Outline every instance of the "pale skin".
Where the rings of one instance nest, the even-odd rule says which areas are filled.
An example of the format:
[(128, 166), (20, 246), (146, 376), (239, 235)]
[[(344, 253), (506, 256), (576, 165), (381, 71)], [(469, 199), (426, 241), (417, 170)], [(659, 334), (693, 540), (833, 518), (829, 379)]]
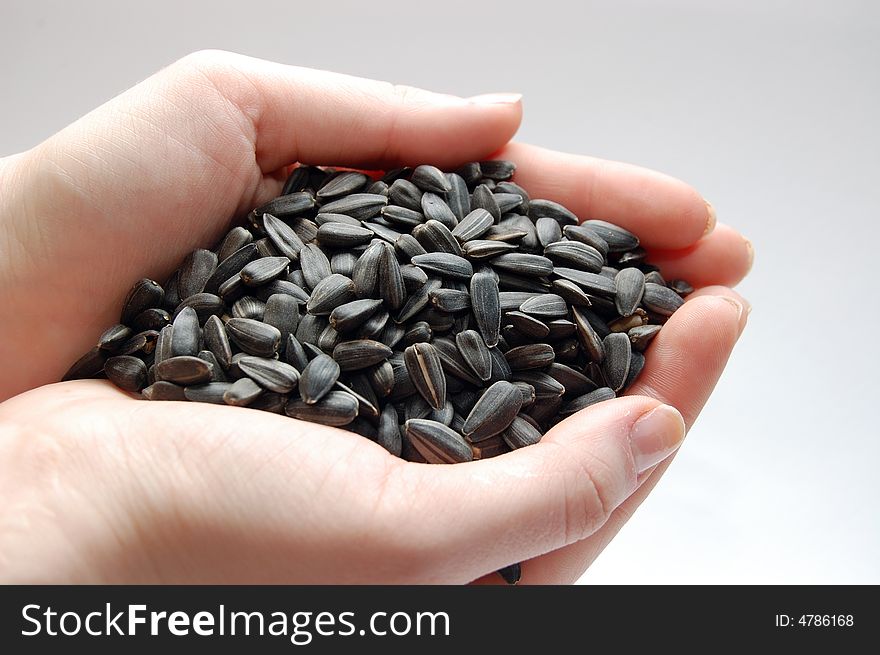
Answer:
[[(512, 93), (465, 99), (215, 52), (190, 55), (115, 98), (29, 151), (0, 160), (0, 362), (0, 499), (0, 582), (433, 583), (500, 582), (493, 570), (522, 560), (524, 583), (565, 583), (577, 580), (653, 488), (707, 400), (748, 318), (748, 303), (731, 289), (751, 268), (752, 246), (735, 230), (719, 223), (699, 193), (679, 180), (633, 166), (509, 143), (521, 120), (522, 102)], [(699, 287), (653, 342), (642, 377), (627, 396), (586, 409), (557, 425), (539, 444), (494, 459), (451, 466), (407, 464), (361, 436), (258, 411), (210, 405), (140, 401), (102, 381), (54, 382), (117, 316), (129, 285), (144, 275), (163, 281), (189, 250), (212, 245), (235, 217), (278, 194), (289, 165), (297, 161), (375, 169), (406, 163), (432, 162), (442, 167), (490, 157), (517, 162), (517, 181), (534, 196), (558, 200), (583, 217), (607, 218), (636, 232), (668, 278), (683, 277)]]

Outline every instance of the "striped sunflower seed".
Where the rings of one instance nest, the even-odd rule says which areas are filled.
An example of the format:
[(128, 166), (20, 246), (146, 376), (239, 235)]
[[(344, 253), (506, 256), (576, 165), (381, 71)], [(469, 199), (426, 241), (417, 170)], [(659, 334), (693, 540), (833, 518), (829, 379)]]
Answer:
[(510, 425), (503, 433), (503, 439), (511, 449), (515, 449), (535, 444), (540, 441), (542, 434), (538, 428), (532, 423), (530, 419), (522, 415), (514, 417)]
[(371, 181), (369, 177), (363, 173), (352, 171), (344, 171), (331, 178), (317, 191), (316, 195), (318, 199), (324, 201), (346, 195), (359, 192)]
[(471, 301), (474, 315), (478, 329), (488, 347), (493, 347), (498, 343), (501, 321), (501, 303), (498, 283), (492, 275), (482, 272), (473, 275), (470, 283)]
[(529, 217), (536, 221), (543, 217), (550, 218), (558, 222), (561, 226), (576, 225), (580, 222), (577, 216), (562, 205), (553, 201), (544, 199), (539, 199), (530, 201), (529, 208)]
[(428, 343), (417, 343), (408, 347), (404, 352), (405, 364), (411, 380), (419, 393), (434, 409), (442, 409), (446, 401), (446, 382), (440, 358), (434, 346)]
[(212, 376), (212, 365), (195, 356), (183, 355), (185, 356), (175, 356), (156, 364), (156, 371), (157, 379), (187, 386), (210, 382)]
[(463, 243), (478, 238), (486, 232), (494, 223), (494, 218), (486, 209), (480, 208), (476, 208), (465, 216), (452, 230), (452, 234)]
[(228, 337), (234, 342), (246, 353), (260, 357), (272, 357), (279, 351), (281, 336), (280, 331), (275, 327), (253, 319), (243, 318), (230, 318), (225, 325)]
[(512, 348), (504, 354), (509, 365), (512, 370), (522, 370), (543, 368), (553, 363), (555, 356), (553, 348), (549, 344), (539, 343), (535, 343)]
[(249, 378), (245, 377), (235, 381), (223, 392), (223, 401), (228, 405), (244, 407), (249, 405), (263, 393), (263, 389), (259, 385)]
[(292, 399), (286, 404), (285, 413), (290, 417), (315, 423), (338, 427), (346, 425), (352, 422), (358, 414), (359, 408), (358, 400), (352, 394), (342, 391), (335, 390), (328, 392), (318, 403), (308, 404), (300, 399)]
[(437, 464), (448, 464), (471, 461), (474, 457), (470, 447), (458, 433), (441, 423), (425, 419), (411, 419), (405, 422), (406, 435), (409, 441), (428, 463)]
[(330, 314), (329, 320), (332, 327), (339, 332), (348, 332), (353, 330), (365, 323), (378, 309), (384, 302), (380, 299), (359, 299), (338, 306), (333, 309)]
[(333, 357), (343, 371), (360, 370), (380, 363), (391, 356), (393, 352), (388, 346), (380, 342), (368, 339), (359, 339), (340, 342), (333, 350)]
[(289, 393), (297, 386), (299, 379), (299, 372), (293, 366), (281, 361), (264, 357), (246, 356), (239, 360), (238, 365), (241, 371), (265, 389), (279, 393)]
[(456, 227), (458, 220), (452, 210), (443, 198), (435, 193), (427, 192), (422, 195), (421, 202), (421, 210), (426, 220), (435, 220), (445, 225), (450, 229)]
[(495, 196), (486, 184), (480, 184), (474, 190), (471, 196), (471, 201), (472, 211), (481, 208), (487, 211), (493, 217), (493, 222), (498, 223), (501, 219), (501, 211)]
[(142, 390), (141, 394), (145, 399), (153, 401), (185, 401), (184, 387), (178, 385), (167, 381), (157, 381)]
[(685, 303), (680, 295), (671, 289), (651, 283), (646, 283), (644, 287), (644, 292), (642, 300), (643, 305), (649, 310), (663, 316), (670, 316)]
[(522, 394), (516, 386), (507, 381), (498, 381), (486, 389), (466, 418), (463, 428), (463, 433), (468, 441), (475, 443), (499, 434), (509, 427), (522, 406)]
[(337, 307), (355, 299), (354, 284), (352, 280), (342, 275), (330, 273), (315, 285), (306, 307), (309, 314), (318, 315), (329, 315)]
[(141, 358), (130, 356), (117, 356), (108, 358), (104, 364), (104, 372), (109, 380), (121, 389), (131, 392), (138, 392), (146, 386), (147, 378), (147, 366)]
[(148, 278), (144, 278), (135, 283), (126, 297), (120, 319), (120, 323), (127, 325), (139, 314), (145, 310), (154, 307), (160, 307), (164, 299), (164, 290), (158, 283)]
[(560, 410), (561, 415), (569, 415), (601, 402), (617, 397), (613, 390), (607, 387), (600, 387), (600, 388), (577, 397), (563, 404)]
[(437, 167), (430, 165), (420, 165), (415, 168), (412, 174), (411, 180), (413, 184), (423, 191), (445, 194), (451, 190), (451, 185), (443, 173)]
[[(399, 309), (405, 303), (407, 295), (405, 285), (400, 271), (400, 267), (393, 247), (385, 243), (380, 256), (378, 276), (382, 297), (386, 305), (391, 309)], [(421, 257), (428, 255), (417, 255), (416, 258)]]
[(470, 198), (466, 182), (461, 176), (455, 173), (448, 173), (446, 177), (451, 189), (447, 192), (447, 203), (457, 220), (460, 221), (471, 211)]
[(645, 276), (638, 268), (624, 268), (616, 274), (614, 282), (616, 290), (615, 301), (617, 310), (621, 316), (626, 317), (631, 316), (641, 302), (645, 287)]
[(492, 356), (480, 333), (474, 330), (466, 330), (455, 335), (456, 344), (463, 360), (480, 380), (487, 381), (491, 378), (492, 370)]
[(315, 287), (322, 281), (332, 275), (332, 271), (329, 260), (326, 255), (317, 244), (309, 243), (302, 248), (300, 252), (300, 265), (303, 277), (307, 290), (314, 291)]

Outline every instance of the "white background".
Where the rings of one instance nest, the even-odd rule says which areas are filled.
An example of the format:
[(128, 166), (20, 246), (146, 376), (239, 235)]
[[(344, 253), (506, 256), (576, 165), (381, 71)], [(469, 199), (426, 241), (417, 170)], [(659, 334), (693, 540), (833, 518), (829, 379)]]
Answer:
[(871, 1), (649, 2), (466, 2), (360, 1), (208, 2), (3, 2), (0, 6), (0, 156), (30, 147), (82, 114), (187, 52), (211, 47), (466, 95), (492, 91), (521, 91), (525, 97), (525, 121), (517, 138), (548, 147), (640, 163), (680, 177), (697, 186), (717, 207), (719, 218), (749, 235), (758, 253), (753, 273), (740, 289), (755, 305), (750, 323), (718, 388), (669, 473), (634, 518), (582, 579), (584, 583), (693, 582), (880, 583), (878, 381), (877, 237), (880, 232), (880, 5)]

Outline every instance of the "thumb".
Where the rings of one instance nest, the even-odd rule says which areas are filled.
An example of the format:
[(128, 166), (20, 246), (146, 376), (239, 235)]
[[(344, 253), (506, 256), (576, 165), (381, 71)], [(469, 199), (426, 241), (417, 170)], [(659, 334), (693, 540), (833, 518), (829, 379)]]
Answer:
[[(616, 398), (581, 411), (551, 429), (538, 444), (489, 460), (444, 467), (433, 466), (409, 467), (407, 475), (420, 475), (418, 482), (406, 481), (420, 490), (416, 501), (410, 493), (407, 502), (422, 505), (417, 512), (425, 524), (435, 524), (423, 533), (446, 536), (430, 545), (432, 558), (452, 577), (464, 575), (463, 582), (487, 573), (486, 566), (497, 568), (543, 554), (588, 537), (603, 525), (613, 511), (637, 488), (638, 474), (665, 459), (677, 449), (686, 434), (683, 418), (675, 408), (646, 397)], [(439, 503), (439, 498), (456, 500)]]
[(519, 126), (522, 110), (519, 94), (488, 94), (468, 99), (394, 84), (323, 71), (280, 64), (222, 51), (205, 51), (192, 54), (167, 69), (171, 76), (184, 79), (194, 76), (207, 79), (252, 122), (255, 134), (257, 163), (265, 173), (294, 162), (380, 168), (386, 165), (430, 162), (443, 167), (485, 157), (509, 141)]

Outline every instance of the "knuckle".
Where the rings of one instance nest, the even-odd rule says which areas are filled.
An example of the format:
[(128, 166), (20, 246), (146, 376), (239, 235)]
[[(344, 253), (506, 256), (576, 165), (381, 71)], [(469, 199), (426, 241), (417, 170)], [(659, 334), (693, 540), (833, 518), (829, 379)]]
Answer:
[(608, 519), (615, 505), (609, 490), (611, 486), (606, 466), (594, 459), (589, 464), (579, 460), (574, 469), (564, 474), (563, 482), (564, 486), (563, 492), (564, 504), (562, 511), (565, 543), (572, 543), (588, 537), (601, 527)]

